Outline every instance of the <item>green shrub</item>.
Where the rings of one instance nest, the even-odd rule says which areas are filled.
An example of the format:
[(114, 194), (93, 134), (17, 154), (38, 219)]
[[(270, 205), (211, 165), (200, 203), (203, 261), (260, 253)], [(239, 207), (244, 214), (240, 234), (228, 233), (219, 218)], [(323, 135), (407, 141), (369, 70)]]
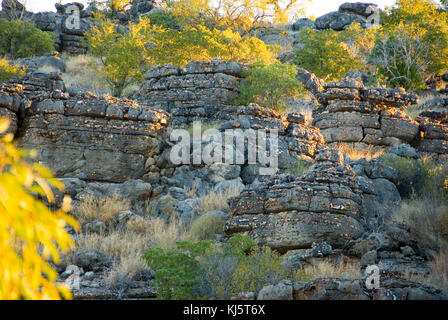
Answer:
[(340, 32), (332, 30), (316, 30), (308, 28), (303, 29), (300, 34), (300, 40), (302, 47), (295, 52), (294, 63), (303, 68), (315, 74), (319, 77), (327, 81), (336, 81), (343, 77), (347, 72), (355, 70), (367, 71), (367, 58), (373, 46), (374, 34), (374, 30), (364, 30), (357, 24), (353, 24), (350, 28), (344, 31)]
[(205, 214), (195, 219), (191, 225), (190, 230), (190, 234), (194, 239), (199, 240), (212, 240), (215, 238), (215, 234), (221, 234), (223, 231), (225, 220), (220, 215), (216, 214)]
[(195, 243), (183, 241), (184, 242), (177, 242), (177, 251), (165, 251), (160, 248), (151, 248), (144, 253), (143, 257), (146, 261), (148, 265), (154, 272), (155, 283), (157, 287), (159, 299), (190, 299), (193, 295), (193, 289), (199, 281), (199, 277), (200, 273), (198, 257), (204, 255), (206, 251), (210, 249), (212, 242), (208, 241), (203, 241)]
[(155, 271), (154, 275), (158, 289), (158, 295), (160, 299), (196, 299), (200, 298), (217, 299), (227, 299), (241, 292), (258, 291), (266, 285), (274, 284), (283, 279), (299, 280), (308, 279), (309, 275), (297, 270), (293, 270), (282, 264), (283, 260), (279, 255), (267, 247), (258, 248), (249, 237), (241, 235), (235, 235), (225, 243), (217, 243), (213, 241), (187, 242), (178, 242), (177, 249), (172, 251), (165, 251), (159, 248), (151, 248), (143, 255), (149, 267)]
[(380, 156), (384, 163), (398, 171), (398, 176), (397, 187), (403, 197), (408, 198), (415, 193), (418, 196), (427, 196), (435, 198), (448, 198), (448, 167), (434, 162), (428, 159), (424, 158), (416, 160), (389, 154), (385, 154)]
[(96, 25), (86, 32), (87, 43), (91, 54), (102, 62), (101, 66), (93, 65), (94, 69), (108, 82), (115, 96), (121, 96), (125, 88), (142, 81), (149, 66), (159, 64), (171, 63), (182, 67), (192, 61), (207, 61), (219, 57), (224, 60), (231, 60), (244, 63), (252, 63), (259, 60), (269, 63), (273, 60), (277, 47), (267, 45), (259, 39), (254, 37), (243, 37), (239, 34), (228, 30), (209, 29), (203, 26), (184, 28), (180, 30), (165, 28), (159, 25), (152, 25), (149, 18), (140, 18), (138, 23), (132, 23), (128, 24), (129, 32), (120, 33), (110, 20), (103, 15), (96, 15)]
[(23, 76), (25, 72), (24, 70), (19, 67), (21, 66), (16, 65), (12, 65), (8, 64), (7, 60), (3, 59), (0, 59), (0, 83), (5, 82), (12, 78), (19, 77)]
[(50, 32), (45, 32), (40, 30), (29, 23), (17, 20), (9, 21), (5, 19), (0, 19), (0, 56), (8, 56), (14, 59), (36, 55), (43, 55), (54, 51), (54, 47), (55, 35)]
[(158, 11), (151, 12), (146, 16), (150, 19), (150, 23), (153, 25), (157, 25), (162, 27), (166, 29), (174, 29), (178, 26), (174, 18), (168, 11), (162, 10), (156, 10)]
[(292, 65), (287, 63), (283, 64), (279, 62), (275, 62), (269, 65), (259, 62), (251, 66), (251, 69), (244, 80), (241, 81), (239, 88), (239, 95), (235, 98), (235, 103), (245, 105), (252, 103), (256, 103), (261, 106), (270, 108), (279, 111), (284, 109), (287, 102), (305, 94), (301, 83), (296, 79), (297, 69)]
[(387, 12), (382, 18), (382, 26), (376, 41), (371, 60), (378, 68), (378, 73), (386, 77), (390, 86), (416, 90), (425, 88), (425, 79), (429, 76), (435, 74), (442, 74), (447, 71), (448, 51), (448, 26), (447, 13), (439, 10), (435, 2), (428, 0), (398, 0), (396, 5)]

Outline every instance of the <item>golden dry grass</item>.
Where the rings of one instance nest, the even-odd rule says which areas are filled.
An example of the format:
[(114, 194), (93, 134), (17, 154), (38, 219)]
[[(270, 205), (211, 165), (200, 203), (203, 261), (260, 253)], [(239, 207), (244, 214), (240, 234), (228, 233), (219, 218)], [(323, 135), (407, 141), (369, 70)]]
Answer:
[(200, 196), (198, 203), (194, 208), (197, 212), (204, 213), (210, 211), (216, 210), (223, 211), (228, 211), (229, 207), (227, 201), (230, 198), (238, 196), (241, 192), (241, 190), (237, 188), (230, 188), (223, 192), (216, 192), (212, 190), (208, 193)]
[(367, 148), (363, 150), (357, 148), (352, 145), (343, 143), (340, 143), (336, 145), (335, 144), (334, 149), (341, 151), (344, 155), (345, 153), (345, 157), (355, 161), (364, 158), (369, 161), (370, 160), (378, 157), (383, 154), (384, 154), (384, 150), (375, 150), (373, 146), (370, 145), (365, 147)]
[(401, 207), (393, 212), (392, 221), (399, 222), (409, 226), (411, 234), (415, 237), (419, 244), (427, 248), (434, 248), (444, 245), (443, 239), (448, 235), (448, 223), (445, 222), (448, 220), (448, 208), (445, 204), (430, 200), (431, 199), (411, 199), (402, 202)]
[[(168, 222), (162, 219), (146, 219), (142, 217), (128, 221), (125, 229), (117, 230), (111, 230), (105, 234), (98, 234), (90, 233), (80, 234), (76, 242), (76, 250), (84, 248), (95, 248), (104, 251), (112, 258), (114, 262), (106, 281), (111, 285), (118, 281), (125, 281), (130, 279), (139, 272), (148, 269), (145, 261), (141, 258), (144, 252), (151, 247), (160, 247), (166, 250), (173, 250), (176, 246), (176, 241), (191, 239), (181, 220), (172, 220)], [(69, 253), (64, 255), (62, 260), (68, 264), (72, 264), (74, 250)]]
[(448, 248), (444, 248), (438, 253), (433, 253), (433, 260), (429, 261), (429, 266), (431, 271), (427, 276), (413, 274), (407, 270), (403, 277), (403, 278), (414, 282), (418, 282), (423, 284), (429, 286), (441, 289), (441, 290), (448, 291)]
[(129, 199), (124, 199), (119, 196), (115, 194), (115, 195), (100, 199), (90, 195), (81, 200), (80, 207), (76, 210), (75, 215), (78, 221), (82, 224), (90, 222), (95, 220), (99, 220), (103, 222), (107, 225), (111, 225), (116, 216), (118, 212), (128, 210), (131, 208), (131, 203)]
[(62, 57), (66, 60), (67, 68), (62, 77), (67, 87), (75, 87), (83, 91), (89, 91), (99, 96), (106, 94), (111, 94), (111, 91), (105, 80), (96, 72), (91, 67), (92, 64), (100, 64), (99, 60), (88, 55), (78, 55), (74, 56), (68, 56)]
[(336, 278), (353, 279), (357, 279), (361, 278), (361, 267), (359, 262), (355, 261), (344, 261), (340, 263), (336, 263), (329, 261), (321, 261), (311, 266), (306, 266), (304, 269), (304, 273), (312, 275), (312, 279), (323, 278)]

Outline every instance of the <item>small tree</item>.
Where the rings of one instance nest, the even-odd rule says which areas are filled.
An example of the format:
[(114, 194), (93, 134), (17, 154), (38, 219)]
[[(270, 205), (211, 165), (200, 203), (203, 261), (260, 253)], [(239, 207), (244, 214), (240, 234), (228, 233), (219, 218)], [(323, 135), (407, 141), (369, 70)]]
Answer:
[(207, 61), (218, 57), (224, 60), (230, 60), (242, 63), (250, 64), (260, 60), (266, 63), (271, 63), (279, 47), (267, 45), (260, 39), (253, 37), (243, 37), (229, 29), (225, 30), (209, 29), (203, 26), (196, 27), (186, 27), (181, 30), (167, 29), (160, 29), (155, 34), (154, 42), (155, 44), (150, 53), (154, 61), (159, 64), (170, 63), (181, 66), (185, 65), (191, 61)]
[(383, 25), (377, 40), (370, 60), (378, 67), (379, 74), (387, 78), (390, 85), (394, 87), (403, 87), (407, 89), (424, 89), (426, 78), (434, 74), (440, 74), (447, 71), (448, 55), (448, 32), (447, 13), (438, 11), (438, 5), (431, 1), (425, 0), (399, 0), (396, 7), (390, 9), (387, 15), (383, 17)]
[(0, 123), (0, 133), (4, 135), (0, 139), (0, 210), (1, 214), (0, 225), (0, 299), (49, 299), (70, 298), (70, 292), (63, 286), (53, 284), (58, 275), (47, 262), (50, 258), (57, 264), (59, 260), (59, 250), (66, 251), (74, 245), (70, 235), (63, 229), (67, 224), (78, 230), (78, 225), (74, 219), (65, 213), (70, 209), (68, 198), (64, 199), (64, 204), (60, 210), (52, 211), (41, 201), (37, 200), (37, 197), (43, 197), (53, 204), (54, 198), (48, 182), (49, 180), (54, 187), (61, 189), (62, 185), (60, 181), (53, 179), (49, 170), (37, 163), (30, 163), (23, 159), (32, 157), (35, 153), (18, 150), (12, 142), (13, 134), (4, 134), (10, 123), (3, 119)]
[[(363, 30), (358, 26), (354, 25), (347, 30), (342, 32), (338, 32), (333, 30), (324, 30), (320, 31), (306, 28), (301, 32), (300, 36), (302, 47), (296, 51), (294, 62), (299, 66), (315, 74), (319, 77), (325, 80), (338, 80), (348, 72), (355, 70), (364, 70), (367, 68), (366, 63), (367, 57), (366, 53), (371, 49), (371, 41), (367, 41), (373, 38), (373, 31)], [(360, 42), (361, 38), (364, 42)]]
[(100, 66), (94, 64), (92, 66), (107, 82), (111, 88), (114, 96), (120, 97), (128, 86), (143, 80), (146, 68), (151, 61), (149, 53), (150, 46), (153, 41), (153, 33), (160, 27), (156, 26), (151, 26), (148, 19), (143, 18), (137, 23), (130, 23), (128, 32), (120, 33), (110, 20), (101, 15), (97, 15), (95, 19), (97, 24), (85, 33), (91, 54), (99, 58), (101, 62)]
[(234, 103), (243, 104), (256, 103), (262, 106), (271, 108), (278, 111), (284, 109), (287, 101), (297, 97), (305, 92), (301, 84), (295, 77), (297, 73), (295, 66), (278, 62), (268, 65), (260, 62), (253, 65), (246, 79), (241, 82), (239, 89), (239, 94)]

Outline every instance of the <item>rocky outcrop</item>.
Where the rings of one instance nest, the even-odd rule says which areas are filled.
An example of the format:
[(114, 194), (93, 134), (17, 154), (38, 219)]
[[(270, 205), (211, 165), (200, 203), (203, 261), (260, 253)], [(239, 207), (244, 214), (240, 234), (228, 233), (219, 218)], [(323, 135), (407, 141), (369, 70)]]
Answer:
[(379, 12), (379, 8), (376, 4), (368, 3), (345, 3), (340, 6), (338, 11), (332, 12), (320, 17), (315, 20), (315, 28), (320, 30), (327, 29), (332, 29), (337, 31), (341, 31), (347, 29), (353, 22), (360, 23), (363, 28), (369, 27), (369, 22), (372, 26), (372, 21), (374, 14)]
[(138, 179), (146, 173), (145, 162), (148, 157), (157, 153), (162, 140), (163, 131), (169, 124), (170, 118), (166, 113), (157, 111), (131, 100), (119, 99), (108, 96), (98, 97), (91, 94), (75, 97), (71, 97), (64, 92), (65, 86), (58, 74), (31, 73), (12, 84), (3, 84), (0, 94), (0, 111), (13, 121), (11, 129), (17, 136), (21, 147), (37, 150), (37, 159), (52, 169), (57, 177), (75, 177), (87, 180), (111, 182), (121, 182), (131, 179)]
[[(70, 54), (83, 54), (87, 52), (87, 48), (84, 42), (85, 42), (84, 32), (91, 28), (93, 24), (91, 17), (93, 9), (89, 7), (84, 11), (84, 5), (80, 3), (76, 2), (62, 5), (60, 4), (55, 4), (57, 12), (44, 12), (38, 13), (33, 16), (32, 21), (36, 27), (44, 31), (49, 31), (55, 33), (57, 39), (55, 46), (58, 51), (64, 51)], [(73, 6), (78, 8), (80, 16), (79, 17), (79, 25), (73, 22), (70, 16), (75, 13), (69, 9)]]
[(330, 146), (342, 143), (353, 147), (358, 150), (386, 150), (397, 144), (409, 143), (419, 136), (419, 126), (417, 122), (409, 118), (402, 110), (408, 106), (417, 103), (417, 96), (396, 90), (364, 87), (362, 83), (355, 79), (345, 79), (338, 82), (329, 83), (324, 86), (325, 90), (318, 93), (318, 99), (321, 105), (313, 111), (313, 125), (319, 128), (325, 140)]
[(362, 193), (354, 178), (355, 174), (350, 168), (342, 164), (342, 158), (339, 152), (331, 149), (322, 149), (315, 154), (316, 165), (301, 177), (285, 176), (277, 176), (257, 188), (252, 188), (244, 190), (239, 197), (234, 198), (229, 201), (232, 212), (232, 217), (227, 223), (225, 229), (227, 234), (246, 232), (256, 242), (261, 245), (265, 245), (280, 251), (311, 248), (313, 242), (326, 242), (335, 248), (343, 246), (346, 241), (357, 238), (364, 232), (360, 215), (362, 203)]
[(448, 160), (448, 103), (447, 99), (440, 99), (444, 102), (436, 105), (440, 107), (430, 110), (422, 112), (417, 119), (420, 125), (422, 139), (419, 143), (417, 149), (420, 153), (434, 157), (435, 159)]
[(189, 124), (196, 120), (202, 120), (207, 122), (219, 119), (222, 120), (226, 119), (226, 108), (233, 106), (233, 99), (235, 95), (237, 83), (243, 74), (244, 66), (237, 63), (218, 60), (214, 60), (206, 62), (191, 62), (183, 68), (171, 65), (163, 65), (149, 71), (146, 77), (146, 81), (137, 96), (137, 100), (147, 105), (168, 111), (173, 115), (173, 124), (177, 125), (182, 124)]

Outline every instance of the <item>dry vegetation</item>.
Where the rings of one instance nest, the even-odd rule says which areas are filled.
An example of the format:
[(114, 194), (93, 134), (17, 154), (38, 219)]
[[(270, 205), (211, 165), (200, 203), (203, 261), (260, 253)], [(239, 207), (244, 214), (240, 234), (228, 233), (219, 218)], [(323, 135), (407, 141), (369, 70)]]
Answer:
[[(110, 95), (112, 92), (105, 79), (100, 76), (98, 72), (93, 70), (92, 65), (100, 63), (98, 59), (88, 55), (77, 55), (75, 56), (63, 55), (62, 59), (66, 61), (67, 67), (66, 72), (61, 75), (67, 87), (72, 87), (83, 92), (89, 91), (99, 96), (106, 94)], [(128, 97), (138, 90), (140, 86), (134, 85), (126, 89), (123, 96)], [(49, 67), (43, 67), (38, 70), (44, 72), (48, 72), (57, 71)]]
[(361, 150), (352, 145), (345, 143), (338, 143), (334, 148), (341, 151), (344, 155), (344, 157), (355, 161), (364, 158), (368, 161), (370, 161), (370, 160), (378, 157), (384, 153), (384, 150), (375, 149), (372, 145), (370, 145), (363, 150)]
[(343, 261), (339, 263), (334, 262), (330, 261), (320, 261), (317, 263), (310, 266), (306, 266), (304, 269), (305, 274), (309, 274), (312, 275), (312, 279), (323, 278), (332, 278), (355, 279), (360, 279), (362, 275), (361, 274), (361, 267), (358, 261)]
[(76, 210), (75, 215), (78, 221), (82, 224), (94, 221), (95, 220), (99, 220), (103, 222), (107, 225), (111, 225), (116, 216), (118, 212), (128, 210), (131, 208), (131, 204), (130, 200), (121, 198), (117, 194), (101, 199), (95, 197), (91, 195), (86, 196), (81, 202), (79, 208)]
[(242, 191), (238, 188), (228, 188), (223, 192), (219, 192), (211, 191), (208, 193), (200, 196), (198, 204), (194, 208), (197, 212), (204, 213), (215, 210), (224, 211), (228, 211), (229, 207), (227, 201), (230, 198), (238, 196)]

